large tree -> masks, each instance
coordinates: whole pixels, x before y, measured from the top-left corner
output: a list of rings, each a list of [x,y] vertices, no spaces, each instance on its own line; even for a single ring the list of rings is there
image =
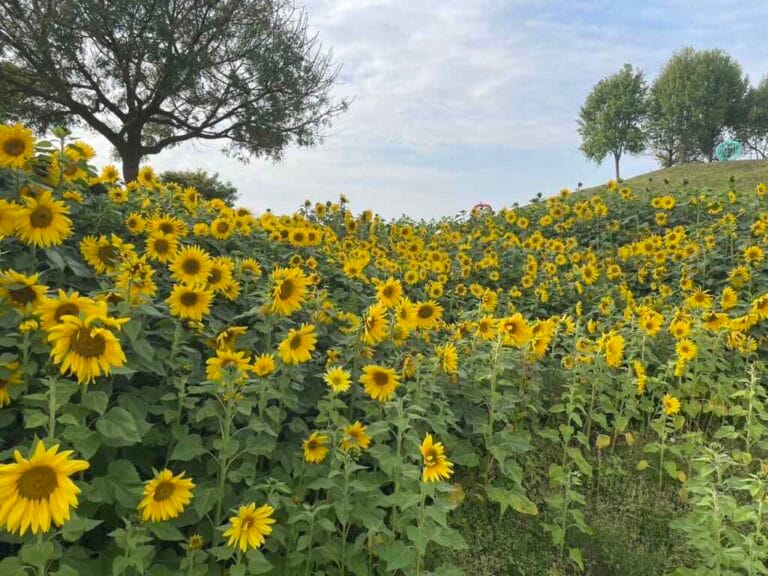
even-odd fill
[[[743,112],[734,130],[735,137],[740,140],[749,152],[760,158],[768,158],[768,76],[765,76],[757,87],[749,89],[744,99]]]
[[[190,139],[220,140],[235,157],[264,156],[278,159],[288,143],[307,146],[317,143],[330,119],[347,107],[346,101],[334,99],[330,93],[338,72],[331,56],[309,32],[305,15],[286,0],[0,0],[0,83],[21,96],[18,116],[37,106],[72,115],[107,138],[122,158],[125,181],[136,178],[141,158]]]
[[[651,99],[648,131],[651,143],[657,154],[666,160],[670,159],[670,149],[674,149],[674,157],[677,162],[684,163],[701,159],[712,161],[716,147],[726,131],[737,124],[742,108],[742,102],[748,86],[748,79],[743,75],[740,65],[722,50],[710,50],[698,51],[689,47],[676,52],[666,64],[652,86],[650,93]]]
[[[620,179],[620,160],[625,153],[637,154],[643,151],[645,144],[645,139],[641,126],[646,113],[646,99],[647,87],[643,72],[634,68],[627,63],[619,72],[598,82],[581,108],[578,122],[582,143],[581,150],[591,160],[601,164],[609,154],[614,160],[616,178]]]

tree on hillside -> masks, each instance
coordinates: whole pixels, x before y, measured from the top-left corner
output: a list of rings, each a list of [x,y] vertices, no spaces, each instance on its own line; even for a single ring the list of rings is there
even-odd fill
[[[35,106],[52,107],[56,112],[71,114],[104,136],[122,157],[124,180],[130,181],[136,178],[141,158],[191,139],[222,140],[230,153],[243,160],[253,155],[279,159],[286,145],[310,146],[318,142],[331,118],[346,109],[347,101],[332,98],[331,89],[339,72],[330,54],[308,30],[306,15],[287,0],[61,0],[53,3],[30,0],[0,0],[0,45],[2,53],[0,69],[0,82],[22,96],[22,104],[28,109]]]
[[[726,130],[735,126],[738,122],[744,96],[748,87],[748,81],[737,62],[721,50],[698,51],[689,47],[676,52],[666,64],[652,86],[650,92],[650,111],[647,129],[652,147],[664,164],[672,159],[680,164],[701,159],[712,162],[717,144],[721,141]]]
[[[616,178],[620,179],[620,160],[625,153],[636,154],[642,152],[645,146],[645,139],[641,126],[646,113],[646,100],[647,88],[643,72],[635,69],[628,63],[617,74],[603,79],[594,88],[581,108],[578,123],[582,142],[581,151],[591,160],[601,164],[608,154],[613,156],[615,167]]]
[[[760,158],[768,158],[768,76],[766,76],[756,88],[750,88],[744,99],[743,112],[734,130],[735,137],[740,140],[748,151]]]
[[[238,196],[238,190],[229,182],[224,182],[219,179],[218,173],[210,175],[205,170],[186,170],[184,171],[166,171],[160,174],[161,181],[166,182],[175,182],[184,188],[191,187],[195,188],[202,196],[208,200],[217,198],[223,200],[229,205],[233,205]]]

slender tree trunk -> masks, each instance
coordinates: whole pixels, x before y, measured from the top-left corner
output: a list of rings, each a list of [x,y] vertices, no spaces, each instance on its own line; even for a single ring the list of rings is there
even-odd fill
[[[121,151],[122,163],[122,169],[124,182],[127,183],[136,180],[138,176],[141,156],[135,152],[127,150]]]
[[[617,180],[617,183],[620,179],[620,159],[621,155],[619,154],[614,153],[616,182]]]

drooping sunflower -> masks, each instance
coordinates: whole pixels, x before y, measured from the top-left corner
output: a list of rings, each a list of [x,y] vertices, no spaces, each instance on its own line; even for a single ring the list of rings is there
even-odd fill
[[[273,354],[268,354],[264,353],[256,357],[253,363],[252,368],[253,373],[260,377],[265,377],[274,372],[277,368],[276,362]]]
[[[81,490],[69,479],[73,474],[89,469],[88,461],[70,459],[73,451],[58,452],[59,445],[55,445],[46,450],[44,442],[38,442],[32,455],[29,459],[23,457],[18,450],[13,451],[15,463],[0,465],[0,526],[12,533],[22,536],[30,529],[33,534],[49,532],[51,525],[62,526],[70,517],[70,508],[77,509],[78,503],[77,496]]]
[[[386,315],[386,309],[383,305],[377,304],[369,308],[366,314],[364,324],[364,330],[362,340],[365,344],[372,346],[381,342],[386,338],[388,329],[388,321]]]
[[[120,342],[110,328],[117,328],[128,319],[111,319],[99,314],[84,318],[68,315],[63,316],[60,323],[49,330],[48,339],[52,347],[50,354],[54,362],[60,366],[60,372],[74,374],[80,384],[87,384],[103,374],[109,374],[111,368],[123,366],[126,361]]]
[[[338,365],[327,370],[324,376],[324,380],[331,390],[335,393],[339,393],[344,392],[349,389],[351,382],[351,374]]]
[[[10,202],[4,199],[0,199],[0,239],[14,234],[16,229],[19,210],[21,210],[21,206],[14,202]]]
[[[29,245],[40,247],[47,247],[61,245],[72,232],[72,221],[65,215],[69,214],[69,209],[62,201],[54,200],[50,192],[46,191],[36,197],[22,197],[26,206],[19,208],[16,212],[16,234],[19,240]]]
[[[663,409],[665,415],[673,415],[677,414],[680,410],[681,404],[679,399],[669,394],[665,394],[662,399]]]
[[[236,342],[238,337],[246,333],[248,329],[246,326],[228,326],[220,331],[216,336],[215,341],[215,346],[219,349],[233,351],[235,350]]]
[[[448,374],[455,374],[458,370],[458,353],[454,344],[449,342],[444,345],[435,347],[435,355],[440,363],[443,371]]]
[[[317,334],[313,325],[304,324],[298,329],[291,329],[278,346],[278,351],[283,362],[287,364],[297,364],[306,362],[311,359],[311,353],[315,348],[317,340]]]
[[[344,436],[340,443],[341,448],[346,452],[366,450],[370,445],[371,441],[371,437],[366,434],[367,427],[356,421],[355,423],[344,428]]]
[[[170,266],[170,270],[173,278],[182,283],[191,284],[204,284],[213,265],[213,262],[209,254],[198,246],[187,246],[178,252]]]
[[[265,504],[257,508],[253,502],[246,506],[241,506],[236,516],[230,518],[230,526],[224,533],[224,537],[228,538],[228,546],[240,549],[244,554],[249,548],[255,549],[264,544],[266,538],[272,531],[271,525],[275,523],[273,507]]]
[[[0,408],[9,405],[11,401],[8,391],[8,386],[15,385],[22,383],[22,375],[19,362],[11,362],[6,364],[0,364]]]
[[[0,167],[21,169],[34,154],[35,140],[32,131],[20,124],[16,124],[11,126],[4,125],[0,125]]]
[[[295,267],[293,268],[278,268],[272,273],[271,277],[273,285],[272,292],[271,312],[281,315],[288,315],[300,309],[306,295],[307,286],[310,282],[301,269]]]
[[[60,323],[65,315],[75,316],[79,317],[82,313],[87,316],[99,313],[106,314],[106,307],[103,302],[100,304],[90,298],[82,296],[76,291],[66,292],[59,288],[57,297],[45,297],[40,303],[35,310],[41,321],[43,329],[47,331]]]
[[[30,276],[27,276],[11,269],[0,273],[0,300],[7,302],[16,309],[22,311],[27,311],[33,309],[41,303],[47,291],[48,287],[44,285],[36,284],[40,275],[36,273]]]
[[[247,352],[218,349],[215,356],[206,360],[206,378],[211,381],[222,383],[227,372],[231,370],[235,376],[235,380],[238,384],[248,379],[248,372],[251,368],[250,361],[250,356]]]
[[[303,448],[304,458],[308,463],[315,464],[322,462],[329,452],[328,443],[328,437],[317,432],[313,432],[308,438],[303,441]]]
[[[110,236],[102,235],[98,237],[91,236],[87,236],[82,239],[80,243],[80,249],[84,259],[91,266],[100,274],[110,274],[114,273],[122,261],[133,259],[136,255],[133,244],[124,242],[120,237],[115,234],[108,235]]]
[[[166,301],[169,305],[170,311],[172,315],[185,319],[200,321],[203,317],[209,313],[213,295],[211,291],[204,287],[192,285],[177,284],[173,286],[170,296]]]
[[[162,263],[168,262],[176,256],[178,242],[176,237],[172,235],[167,235],[160,232],[151,233],[146,242],[146,253],[149,258]]]
[[[195,485],[190,478],[184,478],[185,472],[175,475],[168,469],[164,469],[152,479],[146,482],[143,493],[143,497],[138,506],[139,511],[142,515],[143,521],[160,522],[177,517],[184,511],[184,507],[190,502],[193,496],[192,491]]]
[[[424,466],[422,477],[422,481],[427,482],[436,482],[449,479],[453,472],[453,464],[446,458],[444,447],[441,442],[434,442],[432,435],[428,433],[425,437],[421,446],[421,450]]]
[[[368,365],[363,368],[363,374],[360,378],[360,382],[364,387],[365,391],[372,399],[384,402],[391,400],[394,396],[396,390],[400,383],[396,372],[392,369],[376,365]]]

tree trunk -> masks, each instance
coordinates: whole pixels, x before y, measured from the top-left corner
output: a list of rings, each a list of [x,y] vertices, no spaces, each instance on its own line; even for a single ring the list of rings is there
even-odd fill
[[[127,183],[136,180],[138,176],[141,156],[140,155],[130,151],[121,151],[122,163],[122,169],[124,182]]]
[[[616,181],[619,182],[620,178],[620,154],[614,154],[615,165],[615,169]]]

